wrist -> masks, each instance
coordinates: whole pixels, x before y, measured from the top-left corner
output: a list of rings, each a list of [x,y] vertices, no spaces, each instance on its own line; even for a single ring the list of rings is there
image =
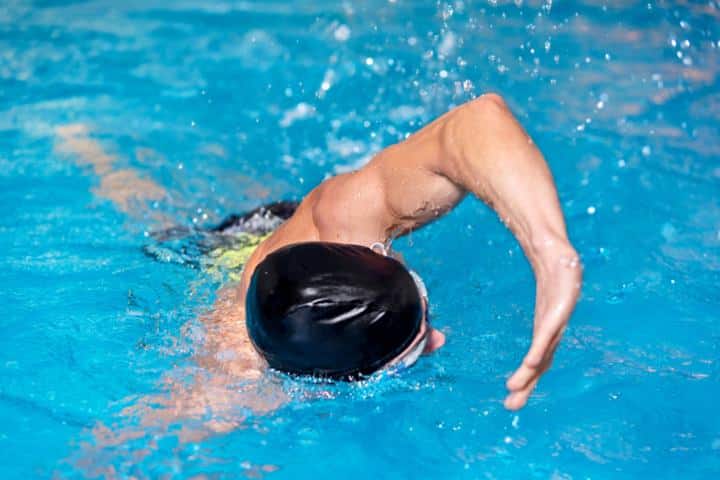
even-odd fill
[[[578,254],[566,236],[553,233],[545,233],[533,237],[530,246],[529,258],[537,277],[554,276],[560,271],[575,271],[580,277],[582,270],[582,266]]]

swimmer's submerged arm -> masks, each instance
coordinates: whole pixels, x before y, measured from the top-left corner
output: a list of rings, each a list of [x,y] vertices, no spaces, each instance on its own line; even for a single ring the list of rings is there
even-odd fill
[[[567,237],[566,228],[553,178],[541,153],[498,95],[488,94],[457,108],[430,125],[433,155],[423,160],[424,166],[445,177],[464,191],[472,192],[494,209],[518,240],[531,264],[536,278],[536,297],[533,339],[531,346],[521,365],[508,381],[507,386],[510,392],[505,402],[507,408],[518,409],[525,405],[540,376],[549,368],[555,351],[579,296],[582,274],[576,253]]]

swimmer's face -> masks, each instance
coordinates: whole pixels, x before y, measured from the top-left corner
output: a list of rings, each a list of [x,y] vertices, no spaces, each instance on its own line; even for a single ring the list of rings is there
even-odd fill
[[[409,367],[415,363],[421,355],[429,354],[442,347],[445,342],[445,335],[441,332],[431,327],[428,317],[428,307],[426,297],[422,298],[424,312],[420,330],[408,347],[393,360],[388,365],[388,367],[398,366]]]

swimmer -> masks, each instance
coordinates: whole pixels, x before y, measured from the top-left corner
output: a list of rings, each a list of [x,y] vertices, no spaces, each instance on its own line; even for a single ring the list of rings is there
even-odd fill
[[[532,345],[520,365],[507,382],[508,394],[504,403],[511,410],[523,408],[541,376],[549,367],[579,295],[582,273],[578,257],[568,238],[554,182],[544,158],[499,95],[486,94],[446,113],[404,141],[383,150],[359,170],[328,179],[309,193],[291,216],[257,247],[246,263],[238,288],[238,309],[246,319],[248,333],[259,363],[286,372],[346,379],[358,378],[398,364],[411,365],[420,353],[431,353],[444,345],[446,336],[429,325],[424,288],[416,276],[383,248],[393,239],[435,220],[458,204],[470,192],[494,209],[522,246],[536,276],[536,299]]]
[[[536,289],[533,336],[529,351],[507,382],[506,409],[521,409],[551,362],[579,296],[583,269],[568,237],[554,182],[543,156],[498,95],[486,94],[446,113],[405,140],[382,151],[359,170],[328,179],[311,191],[298,206],[285,209],[272,229],[245,237],[245,247],[237,251],[213,250],[215,257],[243,266],[237,285],[222,288],[214,309],[207,316],[206,354],[199,359],[200,365],[217,368],[233,378],[258,379],[267,366],[284,372],[347,380],[359,379],[381,370],[412,365],[420,355],[434,352],[445,344],[445,336],[429,324],[427,295],[421,280],[387,248],[392,239],[426,225],[451,210],[469,193],[488,203],[517,238],[535,273]],[[274,215],[270,210],[229,219],[216,229],[219,234],[246,235],[248,222]],[[73,140],[81,146],[80,156],[93,157],[102,168],[113,159],[91,154],[86,140]],[[66,146],[72,147],[74,131],[59,132]],[[106,198],[114,198],[114,192],[104,192]],[[212,353],[234,351],[233,356]]]

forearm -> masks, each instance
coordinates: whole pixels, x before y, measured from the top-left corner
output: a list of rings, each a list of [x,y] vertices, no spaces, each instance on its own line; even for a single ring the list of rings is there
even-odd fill
[[[511,410],[521,408],[527,401],[542,374],[550,367],[553,357],[579,296],[582,272],[576,252],[568,240],[565,224],[553,178],[542,155],[499,97],[490,95],[480,98],[455,110],[445,118],[439,134],[441,147],[439,172],[466,190],[474,193],[492,207],[517,238],[532,265],[536,278],[536,296],[532,345],[520,366],[506,383],[509,392],[504,405]]]
[[[486,95],[458,109],[448,116],[442,132],[443,163],[444,174],[467,190],[473,192],[495,210],[505,225],[513,232],[538,275],[544,275],[550,257],[575,257],[575,253],[568,241],[565,224],[553,178],[543,156],[500,98],[493,95]]]

